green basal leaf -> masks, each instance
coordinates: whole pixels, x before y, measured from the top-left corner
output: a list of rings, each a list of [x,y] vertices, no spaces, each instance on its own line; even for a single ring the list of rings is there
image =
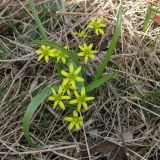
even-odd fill
[[[28,106],[23,118],[23,127],[24,135],[28,141],[30,146],[34,147],[36,146],[33,142],[30,136],[29,129],[29,127],[31,123],[31,121],[35,112],[38,108],[43,101],[44,103],[44,101],[51,93],[51,88],[54,88],[56,91],[58,87],[56,86],[51,86],[53,87],[48,87],[44,88],[41,92],[34,97]]]
[[[122,20],[122,6],[120,2],[118,13],[118,15],[116,27],[112,38],[111,43],[108,50],[105,55],[103,59],[103,61],[98,68],[95,74],[94,80],[96,80],[100,78],[102,76],[103,72],[107,66],[112,55],[114,50],[115,50],[116,46],[117,43],[121,32]]]
[[[145,20],[143,26],[143,32],[146,32],[151,19],[152,14],[155,13],[160,13],[160,8],[157,8],[149,6],[147,9],[147,12]]]
[[[113,72],[107,75],[103,75],[102,78],[99,79],[94,81],[86,87],[86,91],[89,92],[90,92],[100,87],[105,83],[112,79],[117,75],[115,74],[117,73]]]
[[[48,38],[45,32],[45,30],[38,16],[37,12],[35,8],[35,5],[33,0],[28,0],[28,3],[33,15],[35,21],[38,28],[40,32],[42,37],[44,37],[42,38],[47,40]]]

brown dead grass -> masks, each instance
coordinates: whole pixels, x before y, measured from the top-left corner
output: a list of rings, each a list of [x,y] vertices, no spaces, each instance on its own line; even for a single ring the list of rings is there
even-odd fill
[[[160,102],[158,98],[148,97],[143,104],[141,98],[150,92],[159,90],[160,86],[160,41],[159,39],[160,27],[152,23],[146,33],[141,32],[147,7],[150,3],[155,6],[160,6],[160,2],[155,0],[129,1],[123,0],[123,25],[121,37],[107,70],[113,70],[118,72],[118,76],[103,88],[99,89],[94,103],[90,105],[90,110],[85,115],[85,122],[84,127],[80,132],[74,131],[70,134],[66,128],[66,124],[62,123],[65,113],[59,110],[51,110],[47,102],[43,103],[35,116],[30,128],[32,138],[35,142],[45,146],[40,149],[34,149],[29,147],[23,135],[22,124],[22,119],[28,104],[37,93],[38,90],[45,84],[56,84],[59,80],[54,68],[54,64],[37,63],[35,53],[34,55],[35,45],[28,43],[33,41],[32,32],[37,33],[35,25],[31,22],[32,18],[28,8],[25,2],[8,3],[8,1],[4,1],[0,5],[0,9],[4,14],[2,24],[5,20],[10,20],[16,27],[23,26],[31,26],[31,29],[24,33],[13,33],[9,30],[0,35],[0,43],[4,46],[5,50],[0,61],[0,159],[5,160],[25,160],[32,159],[37,160],[70,159],[107,159],[111,153],[110,160],[114,157],[111,152],[117,151],[114,146],[122,146],[123,154],[129,153],[128,159],[143,160],[160,160],[160,129],[159,125],[160,119]],[[75,46],[78,39],[74,36],[68,36],[76,30],[85,27],[91,17],[103,16],[107,25],[105,36],[101,39],[94,39],[93,42],[100,50],[98,54],[95,63],[91,63],[88,68],[89,74],[93,74],[95,68],[101,62],[107,42],[111,39],[115,26],[118,2],[110,0],[106,2],[105,0],[100,1],[96,0],[68,0],[65,5],[65,10],[56,13],[48,12],[47,18],[43,18],[47,32],[50,38],[62,44],[68,44],[71,48]],[[49,8],[48,1],[38,1],[38,7],[45,4]],[[57,30],[53,30],[53,21],[58,23]],[[82,153],[82,148],[86,149],[86,146],[91,149],[86,152]],[[65,16],[63,25],[61,22]]]

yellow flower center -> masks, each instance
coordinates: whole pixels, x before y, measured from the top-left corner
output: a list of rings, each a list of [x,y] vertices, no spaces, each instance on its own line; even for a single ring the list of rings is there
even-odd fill
[[[89,49],[85,49],[84,51],[86,55],[89,55],[90,54],[90,50]]]
[[[75,117],[74,120],[75,125],[76,124],[79,123],[79,117]]]
[[[56,99],[57,101],[61,101],[62,99],[61,100],[61,95],[57,94],[59,95],[56,95]]]
[[[44,52],[43,53],[46,55],[48,55],[49,51],[50,50],[46,49],[42,51]]]
[[[71,80],[75,80],[75,73],[73,71],[71,74],[70,72],[69,79]]]
[[[85,102],[85,97],[84,96],[80,96],[78,99],[79,102],[81,103]]]

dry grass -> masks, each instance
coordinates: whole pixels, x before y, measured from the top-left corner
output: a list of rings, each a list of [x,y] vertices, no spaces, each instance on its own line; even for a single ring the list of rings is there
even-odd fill
[[[22,119],[27,105],[45,84],[56,84],[59,80],[53,64],[37,63],[34,51],[36,46],[31,43],[36,38],[40,38],[39,34],[27,5],[25,1],[2,0],[0,7],[0,11],[3,17],[0,21],[0,25],[5,31],[0,31],[0,110],[0,160],[29,160],[70,159],[107,159],[110,153],[110,147],[101,142],[111,142],[123,147],[130,155],[128,159],[160,160],[160,100],[153,95],[153,91],[158,91],[160,87],[160,42],[159,38],[160,28],[152,23],[146,33],[141,32],[147,5],[151,3],[156,6],[160,6],[160,2],[153,0],[131,1],[123,0],[123,25],[121,38],[107,70],[114,70],[118,72],[118,76],[106,86],[100,89],[97,93],[96,99],[85,116],[85,124],[83,129],[79,132],[75,131],[70,134],[66,129],[66,124],[62,123],[65,113],[59,110],[51,110],[47,102],[43,103],[37,112],[30,128],[32,138],[35,142],[43,145],[44,147],[40,149],[33,149],[29,147],[23,135],[22,124]],[[93,39],[93,41],[101,51],[97,55],[95,63],[90,64],[88,68],[88,73],[93,74],[95,68],[101,62],[106,46],[112,35],[116,20],[117,7],[118,5],[116,0],[85,0],[67,0],[65,10],[54,13],[53,1],[47,0],[37,0],[37,6],[41,14],[43,5],[44,12],[41,17],[50,38],[62,44],[68,44],[72,48],[76,45],[77,41],[76,37],[72,35],[76,29],[84,28],[90,17],[103,15],[108,26],[105,35],[102,39]],[[84,154],[81,149],[86,147],[95,146],[94,150],[89,150]]]

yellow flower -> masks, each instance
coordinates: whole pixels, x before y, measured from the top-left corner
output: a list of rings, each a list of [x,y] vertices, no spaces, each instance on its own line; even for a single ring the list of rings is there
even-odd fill
[[[73,86],[72,87],[76,88],[76,83],[75,85],[76,81],[81,82],[85,81],[84,80],[83,78],[78,76],[78,75],[80,72],[82,68],[80,65],[74,72],[74,67],[72,63],[70,63],[69,68],[69,73],[63,70],[61,70],[61,74],[65,77],[67,78],[64,78],[62,85],[67,85],[65,84],[69,83]]]
[[[56,57],[57,61],[56,60],[57,63],[61,60],[64,65],[66,62],[66,58],[69,56],[67,54],[57,49],[53,49],[55,50],[52,52],[54,52],[53,57]],[[66,49],[67,49],[67,46],[63,47]]]
[[[92,21],[88,26],[89,29],[94,29],[97,36],[98,34],[99,36],[99,33],[103,35],[104,35],[104,32],[102,28],[106,27],[106,24],[103,24],[102,21],[104,19],[100,18],[96,19],[93,18],[91,19]]]
[[[73,117],[65,117],[64,120],[71,123],[69,124],[68,128],[69,130],[73,129],[74,125],[77,129],[80,129],[83,124],[83,117],[82,116],[78,117],[78,115],[77,111],[73,111]]]
[[[81,108],[81,106],[83,106],[85,111],[89,110],[88,109],[88,106],[86,102],[94,99],[94,97],[88,97],[86,96],[85,87],[82,87],[80,95],[77,91],[74,91],[74,93],[76,97],[76,99],[70,101],[69,104],[77,104],[78,105],[77,108],[78,113],[79,112]]]
[[[41,45],[41,49],[37,50],[36,51],[36,52],[39,56],[38,59],[39,62],[44,56],[46,62],[48,63],[50,58],[50,57],[54,57],[54,51],[56,51],[52,49],[51,51],[51,48],[49,46]]]
[[[61,101],[63,100],[70,99],[70,96],[64,96],[61,89],[58,90],[58,93],[56,93],[56,92],[52,87],[51,91],[52,90],[53,95],[49,97],[48,98],[49,101],[54,101],[53,109],[54,108],[55,109],[58,104],[62,110],[65,110],[65,106],[63,102]]]
[[[67,93],[70,97],[71,95],[71,91],[69,90],[76,90],[77,88],[70,85],[72,84],[68,83],[64,85],[60,85],[60,89],[61,89],[63,94]]]
[[[85,32],[83,29],[82,31],[76,32],[75,33],[78,37],[83,38],[89,37]]]
[[[82,52],[78,53],[78,56],[85,56],[84,60],[86,64],[88,62],[88,58],[95,59],[95,57],[94,53],[98,52],[94,50],[92,50],[93,44],[94,43],[89,44],[89,45],[88,47],[86,43],[84,43],[83,46],[80,46],[79,44],[79,48],[80,48]]]

